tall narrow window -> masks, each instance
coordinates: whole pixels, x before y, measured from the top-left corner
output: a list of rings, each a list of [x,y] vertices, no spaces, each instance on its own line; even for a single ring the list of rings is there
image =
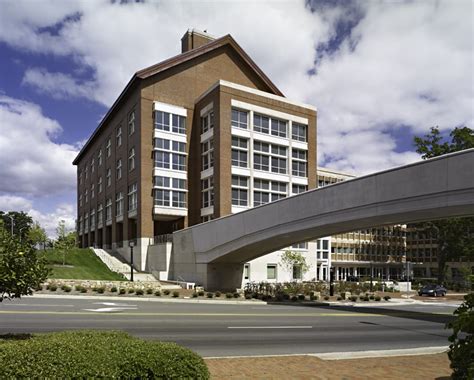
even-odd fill
[[[213,180],[213,176],[211,176],[202,180],[201,181],[202,205],[201,204],[202,208],[204,208],[209,207],[214,205],[214,195]]]
[[[90,213],[90,228],[91,230],[95,230],[95,222],[96,220],[95,211],[93,208]]]
[[[185,117],[178,115],[172,115],[172,132],[176,133],[185,134],[186,134],[186,130]]]
[[[131,184],[133,185],[128,186],[128,211],[132,211],[137,209],[137,183]]]
[[[101,175],[98,179],[98,193],[101,193],[103,188],[102,187],[102,177]]]
[[[307,151],[293,148],[292,151],[292,175],[302,177],[306,177],[307,175]]]
[[[85,204],[86,203],[88,203],[88,190],[86,189],[84,193]]]
[[[119,126],[116,132],[116,146],[119,147],[122,145],[122,128],[123,127]]]
[[[307,140],[307,126],[305,125],[293,122],[292,125],[292,139],[298,141],[306,142]]]
[[[90,166],[91,166],[91,174],[94,173],[95,169],[95,162],[94,158],[92,158]]]
[[[201,117],[201,134],[203,134],[209,130],[213,128],[214,124],[214,115],[213,111],[210,112],[205,115],[206,116]]]
[[[232,136],[232,166],[248,168],[248,140],[240,137]]]
[[[134,170],[135,166],[135,149],[133,148],[131,148],[129,152],[128,164],[129,170],[130,171]]]
[[[155,114],[155,129],[166,131],[170,131],[170,114],[166,112],[160,111],[156,111]]]
[[[99,149],[97,158],[98,164],[98,166],[101,166],[102,164],[102,149]]]
[[[248,182],[249,178],[242,176],[238,176],[232,175],[232,205],[241,206],[248,206]]]
[[[111,140],[109,137],[106,144],[106,157],[110,157],[111,155]]]
[[[117,159],[116,170],[116,178],[117,180],[121,179],[122,175],[122,161],[120,158],[118,161]]]
[[[99,204],[97,212],[97,222],[100,229],[103,222],[103,205],[101,204]]]
[[[91,198],[92,200],[95,196],[95,185],[93,184],[91,184]]]
[[[213,167],[214,165],[214,151],[213,140],[212,138],[208,140],[201,144],[201,157],[202,171]]]
[[[116,217],[124,215],[123,214],[123,194],[122,192],[118,192],[116,195]]]
[[[109,197],[106,202],[106,221],[111,221],[112,217],[112,201]]]
[[[135,111],[132,111],[129,116],[128,121],[128,134],[131,135],[135,132]]]
[[[107,187],[110,187],[111,185],[111,170],[112,169],[108,168],[106,174]]]

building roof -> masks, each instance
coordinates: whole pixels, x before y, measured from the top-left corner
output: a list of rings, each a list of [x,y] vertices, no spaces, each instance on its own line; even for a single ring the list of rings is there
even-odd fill
[[[239,55],[268,87],[270,93],[284,97],[284,95],[240,46],[229,33],[222,37],[196,48],[175,56],[156,64],[136,72],[132,77],[117,99],[108,111],[96,129],[84,145],[72,163],[77,166],[79,160],[102,127],[107,121],[110,116],[131,87],[142,80],[162,72],[217,49],[223,46],[228,45],[234,49]]]

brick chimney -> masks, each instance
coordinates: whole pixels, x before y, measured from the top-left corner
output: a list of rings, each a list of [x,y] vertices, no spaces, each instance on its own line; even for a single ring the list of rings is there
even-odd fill
[[[201,31],[194,29],[189,29],[184,35],[181,40],[182,48],[182,53],[189,51],[198,47],[206,44],[216,39],[205,31]]]

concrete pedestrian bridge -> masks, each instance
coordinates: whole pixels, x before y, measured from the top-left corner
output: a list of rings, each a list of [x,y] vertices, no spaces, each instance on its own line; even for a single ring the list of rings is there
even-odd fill
[[[474,216],[474,148],[463,151],[368,175],[310,191],[175,232],[173,236],[173,251],[170,262],[170,278],[181,278],[198,283],[209,289],[218,288],[223,289],[240,288],[242,279],[243,264],[248,261],[299,242],[307,241],[331,235],[384,225],[400,224],[452,217]]]

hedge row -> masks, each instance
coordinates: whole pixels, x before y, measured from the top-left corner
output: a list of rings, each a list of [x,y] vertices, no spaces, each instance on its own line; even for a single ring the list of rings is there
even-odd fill
[[[71,331],[66,332],[37,335],[25,340],[5,340],[0,342],[0,358],[2,378],[59,378],[63,379],[78,378],[165,378],[186,378],[209,379],[209,372],[202,358],[190,350],[172,343],[145,341],[133,337],[123,332]]]

